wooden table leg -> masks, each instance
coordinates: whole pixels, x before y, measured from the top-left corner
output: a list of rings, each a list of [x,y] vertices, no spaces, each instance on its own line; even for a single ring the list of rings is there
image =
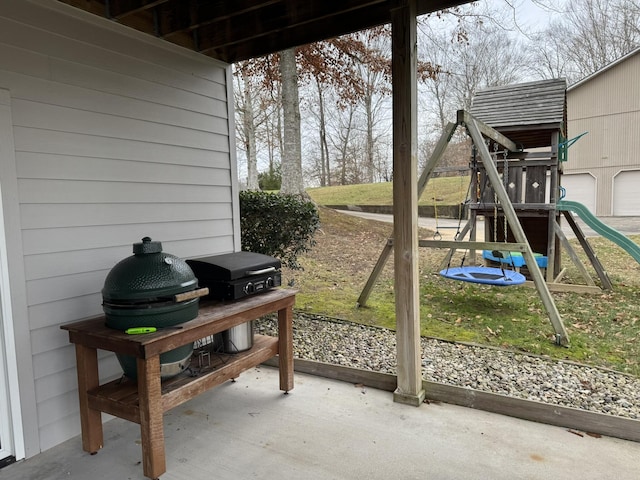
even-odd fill
[[[163,410],[161,394],[160,361],[158,354],[147,359],[137,358],[138,389],[143,465],[144,475],[152,479],[156,479],[166,472],[166,467],[163,426]]]
[[[293,306],[278,311],[278,337],[279,359],[279,372],[280,390],[287,392],[293,389],[294,385],[293,374],[294,376],[293,353],[293,329],[292,325],[293,315]]]
[[[99,386],[99,379],[97,353],[96,348],[90,348],[80,344],[75,344],[77,368],[79,402],[82,437],[82,446],[85,451],[94,454],[103,447],[103,431],[101,417],[101,412],[90,408],[88,401],[88,391]]]

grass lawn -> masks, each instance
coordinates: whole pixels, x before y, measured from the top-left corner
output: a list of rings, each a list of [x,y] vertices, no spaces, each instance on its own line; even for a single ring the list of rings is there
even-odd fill
[[[496,287],[447,280],[437,274],[445,252],[441,250],[422,248],[420,254],[421,334],[453,341],[462,341],[495,346],[605,367],[640,377],[640,265],[613,243],[601,238],[589,239],[614,283],[614,291],[596,294],[554,293],[553,297],[569,333],[571,344],[569,348],[556,347],[553,342],[554,331],[535,289],[526,286]],[[322,229],[316,236],[317,246],[300,259],[305,271],[283,271],[284,282],[292,280],[300,291],[297,301],[296,309],[365,324],[395,328],[392,258],[388,263],[372,292],[366,307],[356,308],[356,301],[391,231],[390,224],[361,219],[320,207]],[[568,271],[568,282],[581,283],[577,274],[565,255],[562,260]],[[423,231],[420,238],[431,238],[433,232]],[[640,244],[640,236],[630,237]],[[573,241],[577,251],[582,249]]]
[[[309,195],[318,205],[392,205],[392,183],[387,183],[364,184],[314,188],[306,189]],[[455,205],[463,201],[466,197],[470,179],[468,176],[443,177],[430,180],[419,200],[419,205],[433,205],[435,200],[438,205]]]

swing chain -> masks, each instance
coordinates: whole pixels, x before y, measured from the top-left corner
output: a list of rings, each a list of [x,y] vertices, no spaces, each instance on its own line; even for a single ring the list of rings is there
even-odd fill
[[[496,191],[494,187],[494,226],[493,224],[494,230],[493,241],[497,243],[498,219],[498,197]],[[494,142],[494,149],[492,157],[493,160],[496,165],[497,170],[497,156],[498,144]],[[488,146],[488,139],[487,144]]]
[[[503,178],[505,191],[509,196],[509,175],[507,153],[506,147],[503,152]],[[507,242],[508,231],[508,227],[506,215],[505,214],[503,224],[504,222],[504,242]]]

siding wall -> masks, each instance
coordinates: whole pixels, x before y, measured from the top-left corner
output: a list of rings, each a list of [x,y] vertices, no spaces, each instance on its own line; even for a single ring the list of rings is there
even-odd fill
[[[18,198],[5,198],[5,208],[16,211],[16,218],[6,220],[16,241],[10,244],[11,273],[15,323],[21,325],[16,340],[23,355],[29,355],[20,370],[21,392],[35,392],[35,406],[25,405],[24,420],[28,456],[53,446],[79,433],[74,350],[59,325],[101,313],[101,289],[106,275],[116,262],[132,254],[132,244],[146,235],[162,242],[164,250],[183,258],[235,251],[239,246],[237,217],[235,157],[230,139],[227,66],[49,0],[2,0],[0,7],[0,88],[10,92],[15,150],[15,178],[2,178],[4,195],[14,187]],[[101,376],[109,379],[121,373],[114,355],[104,353],[101,363]]]
[[[568,89],[568,136],[571,138],[586,131],[590,132],[569,148],[569,159],[564,169],[565,173],[589,172],[598,179],[596,215],[612,215],[613,179],[621,170],[640,169],[640,136],[637,132],[640,125],[640,52],[572,89]]]

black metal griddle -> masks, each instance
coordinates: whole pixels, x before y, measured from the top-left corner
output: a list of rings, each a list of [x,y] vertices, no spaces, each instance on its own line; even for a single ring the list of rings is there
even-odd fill
[[[209,288],[209,298],[221,300],[236,300],[251,295],[260,293],[281,285],[281,261],[268,255],[251,252],[242,251],[238,252],[186,260],[197,278],[200,286]]]

